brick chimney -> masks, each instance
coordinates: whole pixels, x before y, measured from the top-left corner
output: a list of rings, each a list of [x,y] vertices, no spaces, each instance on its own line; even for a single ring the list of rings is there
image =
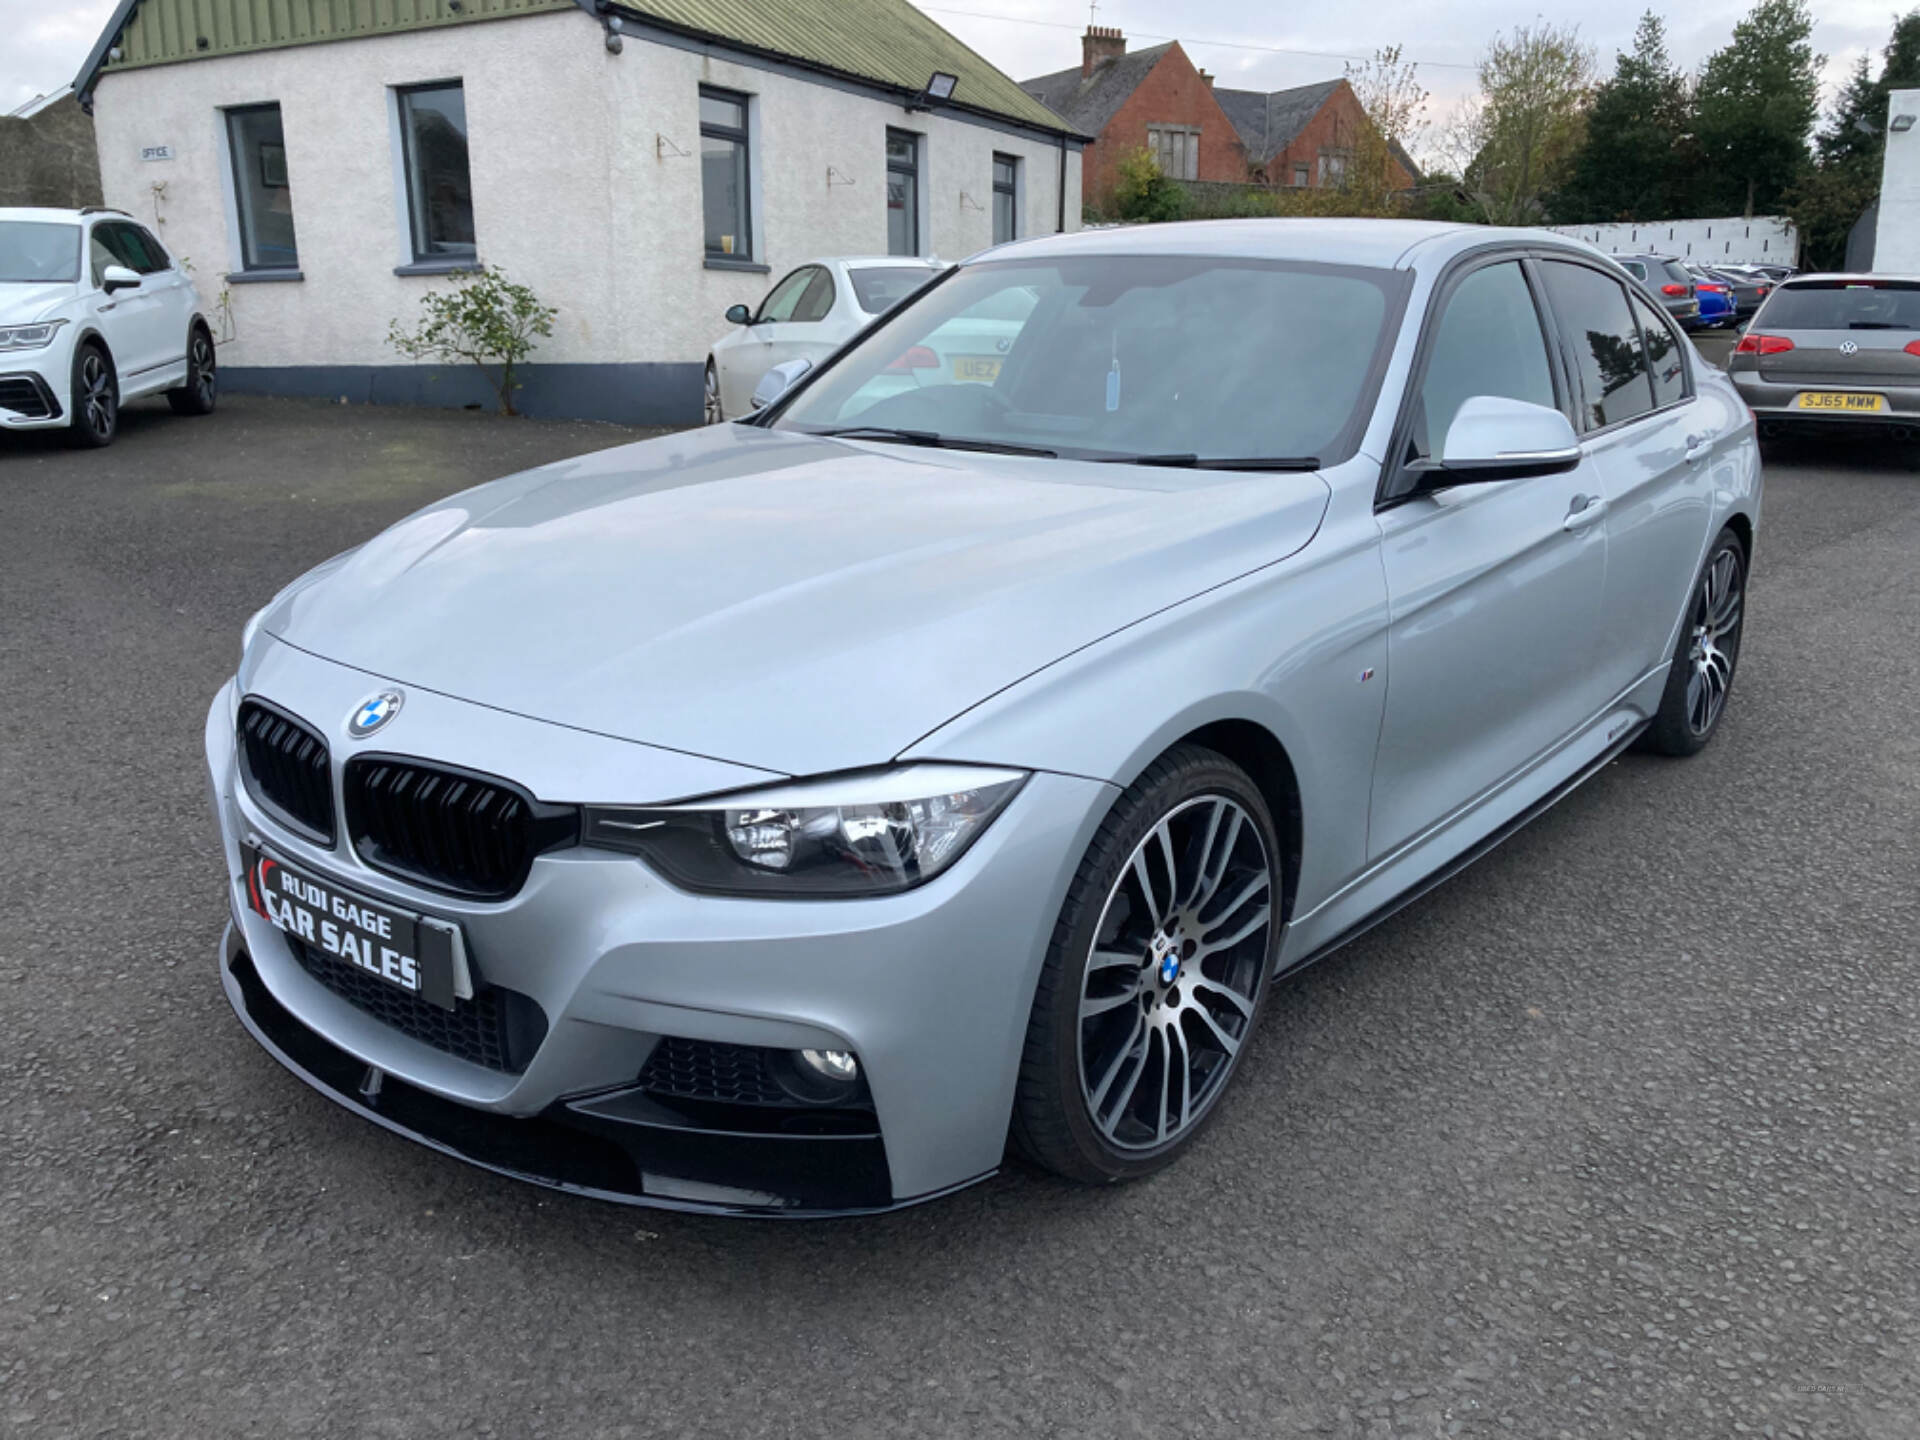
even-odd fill
[[[1214,87],[1216,77],[1202,69],[1198,71],[1199,77],[1210,90]]]
[[[1083,37],[1083,77],[1091,76],[1098,66],[1107,61],[1121,58],[1126,53],[1126,41],[1119,28],[1089,25]]]

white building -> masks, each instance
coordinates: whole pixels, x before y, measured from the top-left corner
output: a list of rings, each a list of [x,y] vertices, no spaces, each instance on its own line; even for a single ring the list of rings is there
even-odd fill
[[[223,384],[230,390],[428,404],[490,403],[493,395],[477,372],[406,362],[387,342],[390,321],[413,322],[423,292],[476,263],[500,268],[560,310],[553,335],[537,350],[515,403],[527,413],[675,423],[700,417],[702,364],[731,304],[755,304],[781,275],[814,256],[894,252],[960,258],[1002,239],[1079,226],[1081,136],[904,0],[122,0],[76,85],[94,112],[106,201],[151,224],[194,275],[220,329]]]
[[[1703,264],[1798,264],[1799,238],[1793,223],[1782,217],[1762,216],[1592,224],[1548,227],[1556,232],[1586,241],[1609,254],[1655,254]]]
[[[1883,170],[1873,261],[1874,271],[1920,276],[1920,89],[1903,89],[1890,93]]]

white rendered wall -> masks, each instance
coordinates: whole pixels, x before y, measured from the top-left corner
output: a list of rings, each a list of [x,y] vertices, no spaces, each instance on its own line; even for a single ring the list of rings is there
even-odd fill
[[[1888,127],[1873,265],[1875,271],[1920,276],[1920,88],[1892,91],[1887,119]],[[1903,115],[1916,116],[1914,127],[1897,134],[1891,128],[1894,118]]]
[[[1547,227],[1555,231],[1585,241],[1610,254],[1654,254],[1703,263],[1738,263],[1797,264],[1799,245],[1797,231],[1790,221],[1779,217],[1725,218]]]
[[[1043,141],[648,42],[629,33],[620,56],[607,53],[599,25],[572,11],[102,74],[96,89],[95,121],[106,201],[159,226],[164,242],[189,261],[207,307],[241,263],[234,247],[221,109],[275,100],[281,105],[302,282],[232,285],[233,338],[221,351],[230,367],[404,364],[385,341],[390,320],[413,318],[421,295],[446,279],[392,274],[407,256],[406,218],[396,202],[389,87],[458,77],[464,83],[479,258],[531,286],[561,314],[535,362],[702,362],[730,304],[757,301],[783,272],[817,255],[885,253],[884,135],[888,125],[924,133],[927,251],[954,260],[991,243],[991,154],[997,150],[1023,160],[1021,234],[1052,233],[1058,218],[1060,148]],[[770,275],[704,267],[697,90],[705,82],[755,96],[755,226]],[[1067,227],[1079,226],[1079,153],[1067,155]],[[143,148],[170,145],[172,160],[142,161]]]

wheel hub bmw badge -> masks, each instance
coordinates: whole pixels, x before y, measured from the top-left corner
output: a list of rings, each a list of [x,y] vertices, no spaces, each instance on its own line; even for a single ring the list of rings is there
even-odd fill
[[[398,689],[385,689],[367,698],[352,712],[347,726],[350,737],[354,739],[364,739],[384,728],[400,711],[404,704],[404,693]]]
[[[1169,937],[1159,936],[1153,942],[1153,958],[1158,979],[1162,985],[1171,985],[1178,977],[1180,969],[1180,959],[1177,948]]]

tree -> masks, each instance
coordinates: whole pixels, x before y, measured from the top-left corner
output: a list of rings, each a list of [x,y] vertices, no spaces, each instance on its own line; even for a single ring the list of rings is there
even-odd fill
[[[1186,214],[1187,194],[1177,182],[1163,174],[1152,152],[1145,147],[1140,147],[1121,156],[1116,166],[1116,177],[1113,194],[1116,213],[1123,220],[1154,222],[1179,220]]]
[[[1543,196],[1558,188],[1582,138],[1594,61],[1594,50],[1579,40],[1577,27],[1559,27],[1545,22],[1516,28],[1510,37],[1496,34],[1478,63],[1480,92],[1455,110],[1442,136],[1443,147],[1485,220],[1497,224],[1532,224],[1543,218]]]
[[[1746,216],[1776,207],[1809,164],[1808,139],[1818,112],[1819,74],[1825,58],[1815,53],[1810,42],[1812,20],[1803,0],[1760,0],[1734,28],[1731,43],[1707,59],[1696,92],[1696,121],[1710,194],[1727,208],[1739,207]]]
[[[514,369],[532,353],[539,337],[550,336],[557,310],[541,303],[529,287],[508,281],[503,270],[484,268],[454,276],[454,290],[429,292],[422,297],[420,322],[416,330],[404,330],[397,319],[390,323],[389,343],[406,356],[451,362],[461,360],[475,363],[497,393],[501,415],[514,415]],[[498,379],[489,367],[498,367]]]
[[[1399,180],[1400,162],[1424,126],[1424,112],[1430,94],[1419,84],[1416,63],[1402,60],[1402,48],[1396,45],[1378,50],[1368,62],[1346,65],[1345,76],[1366,119],[1356,134],[1346,138],[1346,164],[1340,186],[1356,214],[1386,213],[1404,184]],[[1408,181],[1417,181],[1418,175],[1407,175]]]
[[[1684,207],[1683,199],[1693,162],[1690,105],[1687,80],[1668,58],[1662,20],[1650,10],[1640,20],[1632,51],[1619,54],[1613,76],[1597,87],[1587,115],[1585,140],[1571,162],[1568,180],[1550,203],[1555,219],[1565,222],[1601,222],[1674,218]]]

